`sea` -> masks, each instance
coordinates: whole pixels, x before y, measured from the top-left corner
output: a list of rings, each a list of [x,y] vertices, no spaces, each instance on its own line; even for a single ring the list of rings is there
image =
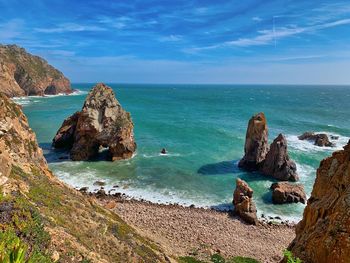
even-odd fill
[[[275,180],[256,172],[252,173],[240,170],[237,165],[244,152],[244,144],[248,121],[255,113],[264,112],[267,118],[270,144],[279,133],[283,133],[287,138],[289,155],[296,163],[300,181],[304,185],[307,195],[310,196],[320,161],[343,147],[350,140],[350,86],[254,85],[193,85],[155,84],[110,84],[123,108],[130,112],[133,119],[137,150],[132,159],[114,162],[100,160],[88,161],[71,161],[63,158],[67,153],[52,149],[51,142],[64,119],[82,108],[83,102],[94,83],[76,83],[71,86],[77,91],[70,95],[14,98],[15,102],[22,105],[31,127],[35,132],[51,169],[58,178],[75,188],[89,187],[89,191],[97,191],[100,187],[93,184],[97,181],[104,181],[106,191],[123,193],[132,198],[166,204],[175,204],[225,210],[232,209],[232,201],[236,178],[240,178],[248,182],[253,189],[259,216],[279,217],[292,221],[297,221],[301,218],[305,205],[299,204],[272,205],[270,186]],[[332,140],[336,147],[318,147],[307,141],[300,141],[297,136],[306,131],[310,131],[339,136],[338,140]],[[165,147],[168,153],[164,155],[159,153]]]

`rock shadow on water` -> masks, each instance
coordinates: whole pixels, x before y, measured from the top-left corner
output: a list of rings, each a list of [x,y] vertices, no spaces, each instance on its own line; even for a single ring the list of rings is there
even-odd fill
[[[198,169],[197,173],[199,174],[206,175],[219,175],[236,173],[240,173],[242,171],[237,167],[238,160],[234,160],[232,161],[224,161],[217,163],[208,164],[204,165]]]

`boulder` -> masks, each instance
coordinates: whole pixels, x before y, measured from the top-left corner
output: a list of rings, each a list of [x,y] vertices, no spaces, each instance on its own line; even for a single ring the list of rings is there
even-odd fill
[[[110,159],[114,161],[117,160],[131,158],[136,149],[136,145],[133,132],[133,123],[130,114],[123,109],[115,97],[113,90],[105,84],[99,83],[91,90],[86,99],[83,107],[81,111],[74,114],[64,121],[53,140],[53,147],[60,148],[64,147],[70,149],[70,156],[72,160],[90,160],[98,155],[100,147],[107,148]]]
[[[297,137],[301,140],[306,140],[311,141],[315,144],[314,145],[322,147],[326,146],[329,147],[333,147],[335,146],[334,143],[330,142],[327,134],[323,134],[323,133],[318,134],[311,132],[306,132],[301,135]],[[338,136],[331,136],[332,139],[338,139]]]
[[[343,150],[334,152],[331,157],[324,159],[317,170],[317,174],[314,186],[303,215],[303,219],[299,223],[296,228],[296,237],[289,247],[294,256],[298,257],[304,262],[315,262],[319,263],[338,262],[349,262],[350,256],[350,140]]]
[[[263,162],[268,151],[268,129],[266,119],[264,113],[261,112],[253,116],[249,121],[247,130],[246,134],[245,149],[244,147],[245,154],[238,164],[240,168],[250,171],[258,170],[261,166]]]
[[[300,202],[305,204],[306,202],[306,196],[303,185],[301,184],[293,184],[286,182],[277,182],[279,183],[274,183],[272,184],[270,189],[272,190],[272,200],[274,204],[295,203],[296,203]]]
[[[255,204],[253,200],[253,191],[246,182],[242,180],[240,178],[236,178],[236,187],[233,196],[233,202],[234,208],[235,213],[243,219],[247,223],[256,225],[258,223],[257,214],[256,215],[257,211]]]
[[[280,133],[270,146],[270,149],[266,156],[266,158],[261,169],[261,172],[266,175],[270,176],[276,179],[283,181],[297,181],[299,178],[297,174],[297,170],[296,165],[289,157],[287,149],[287,141],[285,137]]]

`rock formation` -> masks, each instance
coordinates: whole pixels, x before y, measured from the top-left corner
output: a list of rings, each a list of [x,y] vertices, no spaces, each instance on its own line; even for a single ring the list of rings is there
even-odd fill
[[[50,65],[43,59],[37,56],[33,56],[25,51],[26,50],[15,45],[0,45],[0,92],[1,92],[10,97],[17,96],[43,95],[47,94],[70,93],[72,92],[69,80],[59,71]]]
[[[297,170],[296,165],[289,157],[287,149],[287,142],[285,137],[280,133],[270,146],[270,149],[266,156],[266,158],[261,169],[261,172],[266,175],[271,176],[276,179],[283,181],[296,181],[299,179],[296,170]]]
[[[277,182],[279,183],[274,183],[272,184],[270,189],[272,190],[272,200],[274,204],[295,203],[296,203],[300,202],[305,204],[307,199],[306,200],[306,195],[302,184],[293,184],[286,182]]]
[[[243,158],[239,161],[239,167],[244,169],[250,171],[258,170],[261,166],[263,162],[268,151],[268,129],[266,119],[264,113],[258,113],[249,120],[248,126],[246,134],[245,149],[244,147],[245,154]]]
[[[237,215],[241,217],[244,221],[250,224],[254,224],[256,225],[258,221],[257,216],[257,212],[255,204],[253,200],[253,191],[246,182],[238,178],[236,180],[236,187],[233,196],[233,203],[235,210],[234,210]]]
[[[134,140],[133,125],[130,114],[123,109],[115,97],[113,90],[104,84],[99,83],[91,90],[86,99],[83,107],[81,111],[74,114],[65,120],[53,140],[53,146],[56,148],[66,148],[70,149],[70,155],[72,160],[88,160],[94,158],[98,153],[101,147],[108,148],[109,155],[113,161],[123,159],[131,158],[136,149],[136,144]]]
[[[27,120],[19,107],[4,95],[0,93],[0,215],[1,243],[6,245],[0,249],[1,259],[11,252],[18,240],[20,249],[26,248],[23,262],[99,262],[103,263],[114,262],[169,262],[170,260],[159,247],[158,245],[146,238],[141,236],[115,213],[102,207],[92,198],[87,197],[58,180],[51,172],[48,167],[33,131],[29,128]]]
[[[329,147],[334,147],[335,145],[331,142],[330,142],[328,137],[327,134],[323,134],[323,133],[318,134],[311,132],[306,132],[299,136],[298,135],[298,139],[303,140],[313,141],[314,145],[322,147],[326,146]],[[331,136],[332,138],[336,139],[339,137],[335,136]]]
[[[289,248],[295,256],[300,258],[303,262],[318,263],[340,262],[345,263],[350,262],[350,141],[342,151],[336,151],[329,157],[323,160],[320,165],[312,192],[305,209],[302,221],[297,225],[296,232],[296,237]]]

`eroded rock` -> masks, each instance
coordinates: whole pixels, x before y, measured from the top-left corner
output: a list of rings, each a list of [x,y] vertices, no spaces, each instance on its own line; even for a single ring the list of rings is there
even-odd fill
[[[109,158],[114,161],[117,160],[131,158],[136,149],[136,144],[134,140],[133,125],[130,114],[123,109],[115,97],[113,90],[105,84],[99,83],[91,90],[86,99],[83,107],[81,111],[76,113],[65,120],[53,140],[53,146],[57,148],[66,148],[70,149],[70,156],[72,160],[90,160],[98,155],[100,147],[107,148]]]
[[[246,134],[245,149],[244,147],[245,154],[243,158],[239,161],[239,167],[250,171],[258,170],[261,166],[265,158],[268,151],[268,129],[266,119],[264,113],[261,112],[253,116],[249,121],[247,130]]]
[[[298,135],[298,139],[302,140],[306,140],[310,141],[314,143],[314,145],[321,147],[333,147],[335,146],[334,143],[330,142],[329,139],[328,135],[323,133],[319,133],[319,134],[311,132],[306,132],[299,136]],[[332,134],[331,138],[334,139],[338,139],[338,136],[333,136]]]
[[[295,256],[306,262],[328,263],[329,262],[349,262],[350,256],[350,158],[350,141],[342,151],[335,151],[332,156],[327,158],[322,161],[317,171],[317,175],[313,189],[304,212],[302,221],[297,225],[296,232],[296,237],[289,248]]]
[[[241,217],[244,221],[250,224],[254,224],[256,225],[258,223],[256,206],[253,200],[253,191],[246,182],[240,179],[240,178],[236,178],[236,186],[233,197],[233,204],[235,209],[235,213]]]
[[[272,190],[272,200],[274,204],[295,203],[296,203],[300,202],[305,204],[306,202],[306,196],[303,185],[301,184],[293,184],[286,182],[277,182],[279,183],[274,183],[272,184],[270,189]]]
[[[290,160],[287,149],[287,141],[285,137],[280,133],[270,146],[270,149],[266,156],[266,158],[261,169],[261,172],[266,175],[271,176],[276,179],[284,181],[297,181],[299,178],[297,172],[296,164],[291,160]]]

